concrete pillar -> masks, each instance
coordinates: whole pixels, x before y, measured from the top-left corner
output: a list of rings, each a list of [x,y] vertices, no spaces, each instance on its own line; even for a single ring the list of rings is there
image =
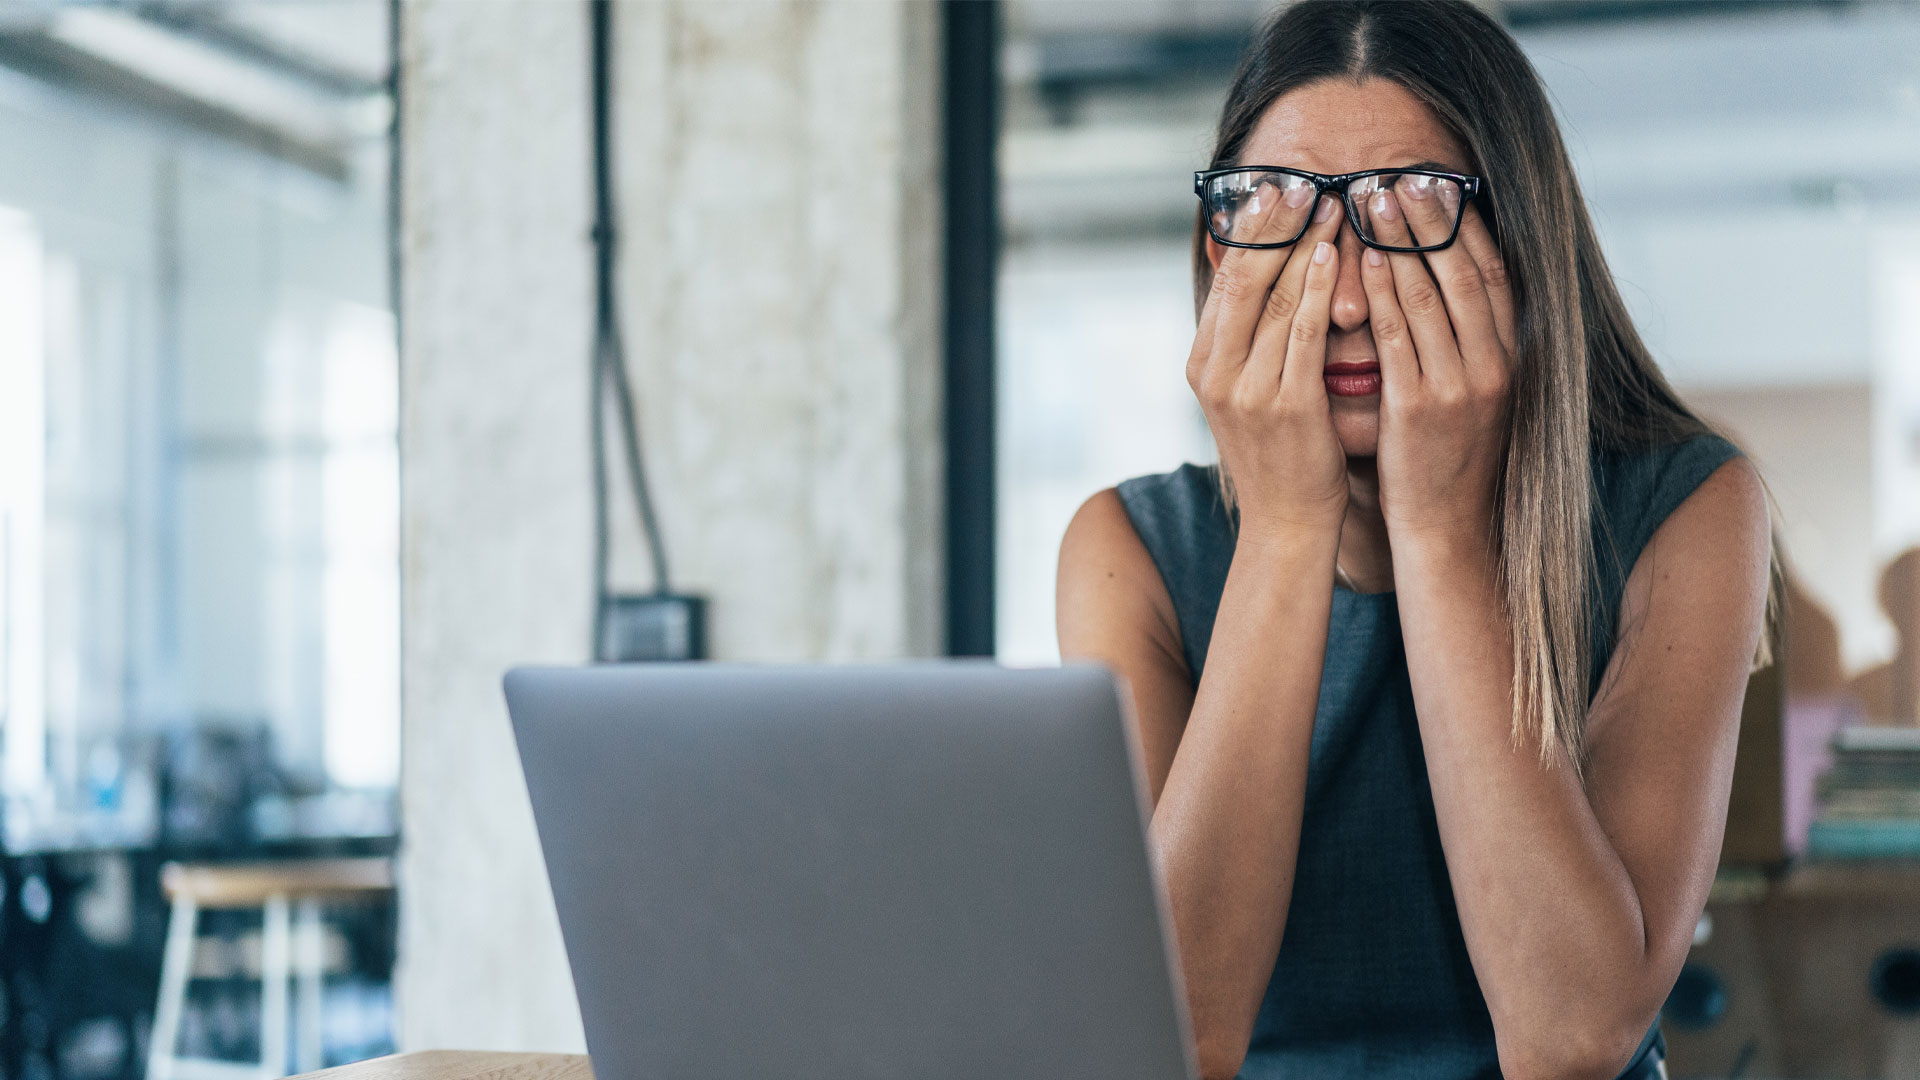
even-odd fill
[[[677,586],[710,594],[714,652],[725,659],[863,659],[935,653],[940,638],[938,8],[917,3],[672,2],[619,6],[616,115],[623,222],[623,310],[647,453]],[[499,689],[499,675],[515,662],[581,662],[589,645],[591,533],[586,403],[591,311],[586,13],[579,3],[414,0],[402,6],[403,172],[404,839],[399,1004],[402,1046],[580,1050],[584,1040]],[[629,501],[616,501],[616,586],[651,585]]]

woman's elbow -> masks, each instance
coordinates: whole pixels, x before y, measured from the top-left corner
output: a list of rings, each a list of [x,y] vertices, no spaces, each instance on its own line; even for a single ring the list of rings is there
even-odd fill
[[[1527,1038],[1503,1037],[1496,1039],[1501,1075],[1510,1080],[1614,1080],[1628,1066],[1646,1031],[1646,1023],[1636,1028],[1570,1019],[1552,1030],[1531,1033]]]
[[[1199,1040],[1196,1047],[1200,1080],[1235,1080],[1243,1063],[1247,1047],[1246,1041],[1242,1039],[1236,1047],[1221,1038]]]
[[[1196,1015],[1193,1020],[1193,1027],[1197,1064],[1201,1080],[1234,1080],[1243,1064],[1251,1040],[1251,1031],[1249,1027],[1205,1019]]]

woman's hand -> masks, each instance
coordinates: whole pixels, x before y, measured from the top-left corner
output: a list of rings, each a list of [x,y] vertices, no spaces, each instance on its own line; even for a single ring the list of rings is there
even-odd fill
[[[1216,269],[1187,366],[1188,380],[1201,404],[1236,493],[1242,533],[1306,528],[1339,530],[1348,496],[1345,456],[1332,425],[1323,372],[1331,298],[1339,262],[1334,243],[1343,219],[1336,199],[1320,198],[1305,236],[1289,247],[1272,249],[1229,248]],[[1297,189],[1299,205],[1290,205],[1275,192],[1258,211],[1244,212],[1235,232],[1254,243],[1269,235],[1283,237],[1296,231],[1312,189]]]
[[[1490,551],[1498,483],[1508,439],[1508,396],[1515,344],[1513,301],[1499,251],[1473,205],[1468,205],[1454,244],[1425,254],[1367,250],[1362,260],[1362,275],[1383,382],[1377,459],[1382,512],[1392,541],[1440,539]],[[1380,240],[1405,247],[1445,237],[1455,209],[1417,176],[1409,176],[1393,190],[1377,192],[1369,210]]]

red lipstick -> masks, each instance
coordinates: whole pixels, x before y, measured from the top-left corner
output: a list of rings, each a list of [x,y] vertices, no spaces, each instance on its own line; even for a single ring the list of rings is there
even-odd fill
[[[1324,368],[1324,378],[1327,391],[1331,396],[1356,397],[1380,393],[1382,383],[1378,363],[1373,361],[1358,362],[1327,362]]]

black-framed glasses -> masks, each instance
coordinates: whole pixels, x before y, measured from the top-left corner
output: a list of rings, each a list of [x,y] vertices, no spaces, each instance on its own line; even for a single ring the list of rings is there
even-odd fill
[[[1222,245],[1247,248],[1277,248],[1296,243],[1307,230],[1322,194],[1337,194],[1359,239],[1369,247],[1396,252],[1425,252],[1447,248],[1456,238],[1467,202],[1481,193],[1484,185],[1480,177],[1422,168],[1372,169],[1332,176],[1279,166],[1241,166],[1194,173],[1194,191],[1204,204],[1209,234]],[[1375,227],[1372,199],[1381,191],[1392,191],[1404,208],[1407,195],[1430,197],[1443,212],[1444,238],[1436,225],[1421,226],[1402,215],[1406,230],[1417,243],[1404,246],[1381,242]]]

